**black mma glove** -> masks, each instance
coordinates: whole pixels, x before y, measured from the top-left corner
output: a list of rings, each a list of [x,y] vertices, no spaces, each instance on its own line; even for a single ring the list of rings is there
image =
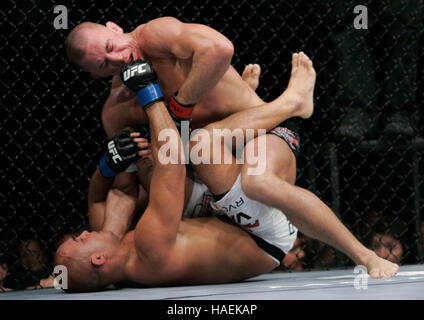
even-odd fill
[[[152,141],[150,140],[150,136],[149,125],[147,124],[137,124],[132,126],[133,131],[136,132],[140,133],[139,138],[143,138],[147,140],[148,142]]]
[[[135,60],[137,61],[122,65],[120,76],[122,81],[128,88],[136,93],[139,101],[144,109],[148,108],[150,106],[155,102],[163,100],[163,96],[161,92],[159,87],[156,82],[157,79],[156,74],[150,61]]]
[[[109,140],[107,145],[108,149],[104,156],[101,159],[99,165],[99,169],[102,175],[106,178],[111,178],[119,173],[124,171],[128,168],[130,164],[137,160],[139,157],[138,153],[139,149],[136,142],[135,143],[130,135],[130,131],[123,131],[116,135],[110,140]]]

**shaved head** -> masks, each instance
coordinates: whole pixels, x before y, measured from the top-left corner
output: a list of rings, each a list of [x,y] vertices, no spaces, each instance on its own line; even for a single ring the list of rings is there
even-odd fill
[[[81,67],[80,63],[86,54],[85,49],[87,45],[89,38],[89,31],[98,28],[104,28],[104,26],[96,23],[88,22],[83,22],[75,27],[69,34],[66,40],[66,53],[68,58],[72,64],[76,66]]]
[[[103,288],[110,283],[110,278],[121,267],[112,261],[113,259],[120,250],[120,241],[110,232],[93,232],[83,231],[78,237],[74,236],[62,243],[57,250],[55,257],[55,265],[62,265],[67,268],[68,286],[67,292],[97,291]]]
[[[103,288],[105,284],[101,280],[101,272],[91,265],[90,260],[90,256],[87,254],[81,253],[78,255],[71,255],[62,248],[59,248],[55,256],[55,265],[62,265],[66,267],[68,272],[68,292],[74,292],[95,291]]]

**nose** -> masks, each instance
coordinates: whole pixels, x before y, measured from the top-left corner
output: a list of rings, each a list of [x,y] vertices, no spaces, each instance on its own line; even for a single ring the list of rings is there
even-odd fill
[[[85,230],[85,231],[82,232],[78,238],[83,239],[87,238],[89,236],[89,232]]]

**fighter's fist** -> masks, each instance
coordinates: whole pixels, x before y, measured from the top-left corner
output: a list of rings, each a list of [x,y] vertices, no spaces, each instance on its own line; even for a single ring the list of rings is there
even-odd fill
[[[121,79],[126,86],[137,94],[138,99],[145,110],[154,103],[158,101],[163,100],[163,96],[158,85],[157,86],[156,79],[157,79],[156,74],[150,61],[137,60],[124,65],[122,66],[120,75]]]
[[[106,178],[110,178],[121,172],[125,171],[129,165],[139,158],[138,151],[139,153],[139,148],[131,135],[129,131],[124,131],[114,136],[107,144],[107,150],[105,154],[101,159],[99,164],[99,168],[102,175]]]

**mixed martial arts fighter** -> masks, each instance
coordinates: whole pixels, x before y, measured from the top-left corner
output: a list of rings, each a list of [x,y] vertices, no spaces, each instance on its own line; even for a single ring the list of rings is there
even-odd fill
[[[126,33],[114,23],[108,22],[106,26],[90,23],[84,23],[76,27],[70,34],[67,40],[67,52],[71,61],[98,78],[113,75],[111,93],[102,111],[103,124],[109,137],[119,133],[124,127],[146,122],[146,115],[142,112],[135,94],[126,89],[117,75],[122,65],[136,59],[149,59],[158,75],[158,84],[163,94],[165,103],[169,105],[172,117],[176,119],[192,118],[192,128],[198,128],[225,117],[235,112],[260,105],[264,103],[242,79],[230,64],[234,49],[231,42],[220,33],[204,25],[182,23],[175,18],[163,17],[149,22],[138,27],[130,33]],[[284,211],[289,220],[298,226],[302,226],[302,231],[309,236],[324,242],[347,254],[356,263],[366,265],[371,277],[382,277],[391,276],[397,272],[396,267],[379,260],[368,252],[348,231],[324,203],[307,190],[294,186],[296,171],[295,157],[287,143],[278,137],[269,135],[266,140],[266,173],[258,176],[253,175],[245,176],[242,169],[243,190],[252,199],[273,207],[287,207]],[[296,103],[304,97],[290,96],[280,96],[285,104]],[[270,181],[279,187],[269,189]]]
[[[154,163],[149,194],[149,202],[147,208],[138,222],[135,231],[128,232],[121,241],[111,232],[84,232],[77,237],[66,241],[58,248],[54,264],[67,266],[68,282],[70,291],[88,291],[101,289],[109,284],[124,281],[129,281],[147,286],[159,285],[217,283],[240,280],[272,270],[279,264],[272,256],[259,248],[256,237],[250,235],[238,227],[214,217],[203,217],[181,220],[184,205],[185,167],[180,137],[174,122],[163,102],[154,100],[144,105],[149,121],[152,154]],[[303,116],[302,105],[286,110],[278,98],[265,119],[278,118],[285,119],[294,116]],[[159,160],[161,149],[166,143],[172,154],[177,154],[177,163],[162,164]],[[158,139],[159,133],[165,129],[174,131],[174,138],[165,142]],[[267,108],[267,105],[250,110],[257,113],[259,108]],[[281,114],[275,117],[277,106]],[[214,188],[223,182],[216,180]],[[134,138],[137,143],[145,142]]]
[[[213,246],[203,225],[200,229],[202,234],[209,240],[209,244],[203,241],[201,246],[202,256],[196,249],[200,241],[196,237],[189,239],[196,233],[182,232],[182,227],[186,221],[209,218],[188,219],[180,222],[184,204],[184,192],[185,168],[179,170],[174,168],[182,167],[181,163],[164,165],[157,161],[160,157],[157,153],[160,148],[160,143],[157,138],[161,129],[177,128],[170,124],[170,115],[164,114],[164,105],[155,102],[161,101],[160,94],[143,93],[146,99],[141,99],[150,119],[153,155],[155,160],[149,193],[149,205],[136,227],[135,234],[120,241],[111,233],[106,232],[98,233],[83,232],[78,238],[66,242],[57,250],[56,263],[68,266],[69,282],[72,290],[94,290],[99,289],[110,283],[126,280],[149,285],[192,283],[210,283],[242,279],[257,266],[246,265],[244,270],[239,270],[240,265],[225,264],[227,278],[216,272],[214,276],[209,275],[211,263],[215,269],[225,261],[216,256],[216,252],[224,251],[227,245],[217,250],[217,246],[224,244],[221,238],[216,238]],[[269,263],[259,264],[272,270],[282,259],[273,250],[278,247],[287,253],[297,236],[290,237],[293,233],[287,228],[285,234],[283,224],[289,225],[283,213],[253,201],[245,196],[241,187],[239,166],[234,163],[229,171],[225,165],[206,165],[206,169],[214,171],[215,179],[206,177],[209,181],[208,187],[213,190],[218,190],[227,185],[224,176],[220,176],[224,171],[228,178],[231,190],[220,199],[211,203],[214,209],[220,210],[229,202],[243,202],[239,207],[251,214],[257,214],[255,218],[259,225],[252,227],[247,226],[248,230],[266,240],[266,244],[271,244],[272,249],[257,244],[268,253],[267,259],[274,262],[273,266]],[[240,112],[216,124],[215,128],[224,125],[231,128],[231,122],[239,129],[250,118],[258,128],[264,127],[270,129],[277,123],[293,116],[309,117],[313,107],[307,103],[294,104],[288,107],[283,104],[282,99],[278,98],[267,105]],[[294,55],[292,77],[286,92],[301,90],[310,92],[304,96],[306,100],[312,99],[312,95],[315,75],[311,71],[313,63],[305,56]],[[143,90],[147,87],[159,88],[154,86],[154,78],[144,72],[140,77],[136,75],[130,87],[137,91]],[[190,256],[197,256],[196,266],[199,271],[194,272],[190,278],[185,278],[188,269],[193,267]],[[175,133],[177,140],[172,146],[177,155],[180,143],[179,135]],[[155,117],[169,126],[162,126],[154,121]],[[165,232],[164,240],[154,241],[157,236],[161,236]],[[187,254],[187,259],[183,262],[181,257],[173,256]],[[223,146],[227,151],[231,154],[232,146]],[[174,178],[178,178],[183,181],[174,185]],[[222,166],[226,167],[223,171],[213,169]],[[241,250],[235,260],[241,261]],[[165,277],[159,270],[171,273]],[[195,167],[201,175],[201,165]],[[178,176],[177,171],[183,171],[184,175]],[[146,276],[146,270],[150,271],[150,277]],[[156,182],[165,178],[167,182]],[[214,265],[210,260],[211,255],[214,259]],[[175,199],[175,194],[180,196],[179,200]],[[136,250],[130,250],[134,243]],[[170,224],[171,214],[174,219]],[[162,167],[173,167],[167,170]],[[157,174],[163,171],[166,175]],[[202,271],[206,273],[202,279]],[[166,231],[160,231],[162,226]],[[192,246],[187,245],[192,240]],[[207,267],[202,264],[207,261]]]

